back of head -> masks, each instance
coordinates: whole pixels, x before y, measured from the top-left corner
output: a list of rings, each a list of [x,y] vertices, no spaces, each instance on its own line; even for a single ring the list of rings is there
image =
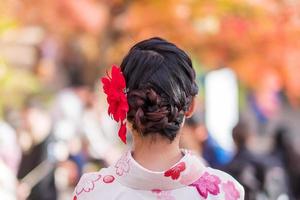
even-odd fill
[[[123,60],[121,65],[121,69],[125,77],[128,92],[127,96],[129,107],[129,111],[127,115],[128,121],[132,123],[134,129],[144,136],[148,135],[159,134],[173,141],[180,128],[181,123],[183,122],[184,114],[188,109],[192,101],[193,96],[197,95],[198,88],[195,82],[195,72],[192,66],[191,60],[186,53],[173,44],[165,40],[158,38],[152,38],[140,42],[133,46]]]

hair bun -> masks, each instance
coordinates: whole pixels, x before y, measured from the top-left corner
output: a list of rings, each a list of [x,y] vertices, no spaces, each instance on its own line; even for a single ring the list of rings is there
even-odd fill
[[[151,87],[147,89],[136,90],[129,92],[127,97],[129,105],[130,111],[127,116],[129,121],[133,122],[133,128],[139,132],[144,135],[151,133],[159,133],[165,136],[171,140],[174,139],[182,121],[183,115],[179,115],[179,109],[175,106],[170,106],[167,100],[158,95]]]
[[[122,61],[121,68],[126,80],[126,85],[130,91],[127,94],[129,109],[127,116],[128,121],[132,123],[132,127],[142,135],[155,134],[159,134],[167,138],[171,141],[175,138],[179,130],[183,120],[184,114],[188,109],[191,103],[192,97],[197,94],[198,88],[195,82],[195,72],[193,68],[191,60],[187,54],[175,45],[165,40],[158,38],[152,38],[140,42],[133,46]]]

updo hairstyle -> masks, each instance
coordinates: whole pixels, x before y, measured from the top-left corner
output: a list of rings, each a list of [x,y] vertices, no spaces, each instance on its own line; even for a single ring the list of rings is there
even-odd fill
[[[191,60],[185,52],[173,44],[160,38],[152,38],[139,42],[133,46],[123,60],[121,65],[121,69],[125,77],[127,88],[127,97],[129,106],[129,110],[127,114],[127,120],[132,123],[133,128],[139,133],[144,136],[151,134],[159,134],[173,141],[177,134],[183,121],[184,113],[188,110],[193,98],[198,93],[198,88],[195,82],[195,72],[193,68]]]

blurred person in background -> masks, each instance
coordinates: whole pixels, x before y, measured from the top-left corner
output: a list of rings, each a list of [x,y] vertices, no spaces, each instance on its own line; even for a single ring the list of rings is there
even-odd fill
[[[300,128],[300,122],[299,124],[300,114],[299,109],[290,106],[287,100],[287,96],[283,95],[282,97],[282,106],[280,114],[280,119],[276,125],[272,130],[272,132],[270,135],[273,142],[270,151],[270,156],[276,160],[268,164],[274,164],[275,169],[279,169],[278,172],[280,172],[281,177],[285,177],[285,181],[281,181],[278,183],[284,183],[286,191],[290,192],[291,199],[300,199],[300,192],[299,188],[300,182],[300,136],[299,132]],[[286,180],[289,183],[285,183]],[[280,184],[277,185],[280,187]],[[272,187],[269,188],[272,189]]]
[[[86,106],[90,100],[91,93],[91,89],[90,85],[87,85],[85,80],[84,73],[84,68],[86,64],[86,60],[79,47],[71,42],[69,42],[64,49],[59,64],[64,70],[67,81],[66,86],[59,90],[55,97],[52,104],[51,113],[53,120],[54,126],[54,130],[58,126],[60,122],[73,125],[75,129],[80,131],[80,124],[84,110]],[[71,136],[66,135],[66,133],[59,134],[53,133],[58,137],[66,138]]]
[[[296,138],[289,136],[288,136],[284,138],[286,139],[284,143],[285,148],[284,156],[287,162],[286,164],[288,172],[290,182],[291,190],[296,200],[300,199],[300,192],[299,188],[300,184],[300,155],[299,140],[299,136]],[[299,131],[296,133],[299,134]]]
[[[48,145],[52,136],[52,122],[49,114],[39,102],[33,99],[29,99],[22,112],[22,123],[18,130],[19,132],[19,139],[22,150],[22,157],[17,176],[20,182],[20,191],[25,193],[20,195],[29,200],[55,200],[57,196],[54,177],[54,170],[55,166],[48,160]]]
[[[281,125],[275,129],[275,133],[273,135],[273,147],[269,155],[266,163],[267,169],[265,185],[266,191],[271,199],[275,199],[278,197],[283,195],[292,199],[293,193],[292,195],[292,191],[300,185],[293,186],[293,180],[297,177],[292,171],[293,165],[290,160],[292,156],[290,153],[292,153],[288,150],[293,148],[288,138],[289,134],[287,128]],[[296,158],[296,162],[300,162]],[[295,160],[296,156],[292,159]]]
[[[81,151],[83,143],[82,138],[83,134],[82,125],[82,117],[89,102],[92,94],[90,86],[86,84],[84,77],[84,69],[86,62],[86,60],[79,47],[70,41],[65,47],[60,61],[61,67],[65,70],[68,82],[67,86],[59,91],[54,98],[51,107],[51,116],[53,121],[54,149],[57,149],[53,152],[55,158],[59,161],[65,161],[70,159],[77,164],[79,176],[81,174],[87,159],[85,154]]]
[[[86,142],[86,146],[85,147],[89,155],[90,159],[94,160],[98,160],[102,165],[98,167],[105,167],[114,163],[119,157],[122,153],[123,150],[122,145],[120,145],[120,142],[113,137],[111,137],[111,132],[117,131],[117,127],[116,125],[107,114],[107,108],[104,104],[104,97],[98,96],[96,91],[95,94],[91,94],[89,102],[86,107],[83,114],[82,119],[82,126],[83,136]],[[120,146],[120,148],[115,147]]]
[[[76,43],[70,43],[64,50],[61,60],[61,65],[65,70],[69,84],[57,93],[51,106],[51,114],[53,121],[53,132],[54,140],[51,144],[53,158],[59,163],[55,173],[57,187],[59,191],[59,199],[68,199],[71,192],[69,190],[74,187],[82,174],[92,171],[97,171],[104,167],[115,162],[121,153],[121,148],[115,148],[119,146],[119,142],[111,137],[111,132],[115,131],[116,124],[112,122],[107,114],[106,108],[97,94],[85,78],[84,69],[87,65],[85,57]]]
[[[290,187],[292,194],[295,198],[296,199],[300,199],[300,192],[299,188],[300,182],[300,159],[299,136],[299,132],[296,128],[296,132],[292,132],[295,134],[291,134],[291,130],[286,127],[282,127],[284,128],[279,128],[276,132],[275,149],[274,147],[273,153],[276,153],[283,163],[283,165],[286,169],[288,174],[288,179],[290,182]]]
[[[208,132],[207,139],[204,141],[203,146],[203,158],[208,162],[210,166],[217,169],[221,169],[229,162],[232,157],[232,153],[231,153],[226,150],[216,141],[212,135]]]
[[[264,181],[265,167],[263,163],[263,157],[259,157],[255,155],[249,150],[247,146],[249,143],[251,137],[251,133],[246,122],[241,120],[234,128],[232,132],[232,136],[236,147],[236,152],[231,162],[226,166],[225,165],[225,170],[234,177],[244,186],[245,190],[245,199],[249,200],[253,200],[258,199],[261,194],[263,190],[264,185]]]

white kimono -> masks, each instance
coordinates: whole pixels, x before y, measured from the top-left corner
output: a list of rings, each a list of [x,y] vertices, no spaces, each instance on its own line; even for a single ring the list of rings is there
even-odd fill
[[[181,160],[168,170],[161,172],[157,172],[146,169],[137,163],[133,158],[130,151],[126,152],[114,165],[100,170],[99,172],[84,174],[75,189],[73,200],[161,200],[187,200],[205,199],[240,200],[244,200],[244,189],[238,182],[229,175],[221,171],[206,167],[203,164],[197,157],[187,150],[183,150],[184,155]]]

